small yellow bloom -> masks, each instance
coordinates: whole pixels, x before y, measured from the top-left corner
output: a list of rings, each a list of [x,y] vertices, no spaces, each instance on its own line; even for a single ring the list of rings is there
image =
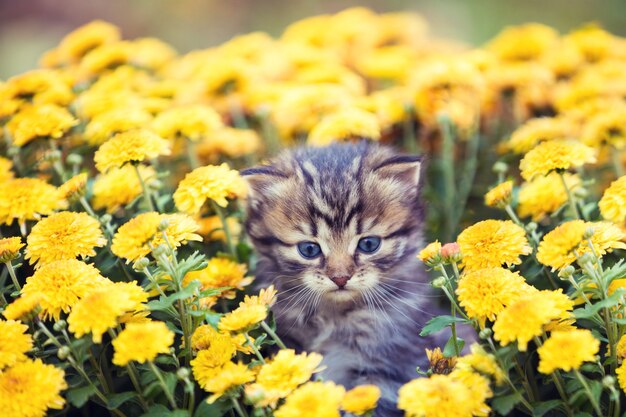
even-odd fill
[[[51,214],[56,210],[65,207],[65,203],[63,197],[58,189],[42,180],[34,178],[19,178],[0,183],[0,195],[4,196],[0,200],[0,223],[11,225],[15,219],[21,224],[28,220],[37,220],[43,215],[47,215]]]
[[[477,373],[491,377],[499,385],[503,383],[506,377],[504,372],[497,363],[496,359],[493,355],[488,353],[478,344],[475,343],[470,346],[471,353],[458,358],[455,369],[464,370],[470,370]]]
[[[541,142],[559,139],[567,139],[573,137],[575,132],[574,127],[571,122],[558,118],[543,117],[529,120],[516,129],[512,134],[507,144],[507,148],[518,154],[523,154],[528,152]]]
[[[430,243],[423,249],[419,253],[417,257],[423,262],[429,266],[433,266],[441,262],[441,252],[442,244],[437,240],[434,242]]]
[[[173,196],[177,208],[181,211],[193,215],[198,214],[208,198],[222,207],[226,207],[228,203],[227,198],[235,198],[245,196],[247,188],[244,181],[236,170],[230,170],[228,164],[224,163],[218,167],[212,165],[198,168],[187,174],[183,180],[179,183],[178,187]]]
[[[188,272],[184,278],[183,284],[186,285],[193,280],[199,280],[202,285],[202,289],[208,289],[224,287],[233,287],[233,289],[222,292],[221,296],[231,299],[235,297],[236,290],[241,290],[252,282],[253,278],[249,277],[245,277],[247,270],[246,265],[237,263],[226,258],[211,258],[208,262],[207,266],[203,270]]]
[[[99,210],[105,208],[109,214],[117,211],[122,207],[134,201],[143,191],[138,177],[133,166],[128,164],[118,168],[113,168],[104,174],[100,174],[93,183],[93,198],[92,203],[94,209]],[[151,166],[138,165],[139,174],[144,182],[147,183],[156,178],[156,172]]]
[[[126,41],[118,41],[113,43],[103,44],[87,52],[79,64],[77,72],[81,78],[89,78],[113,69],[122,65],[126,64],[130,61],[131,51],[131,43]]]
[[[425,349],[426,354],[429,362],[429,366],[430,370],[433,374],[439,374],[446,375],[452,372],[456,365],[457,357],[455,356],[449,357],[445,357],[439,347],[434,348],[436,349]]]
[[[524,229],[510,221],[486,220],[477,223],[467,228],[458,236],[457,241],[460,246],[463,257],[462,265],[467,271],[492,267],[498,267],[504,264],[508,266],[521,264],[520,256],[532,253],[532,249],[527,239]]]
[[[168,354],[174,339],[174,333],[168,328],[164,322],[156,321],[149,321],[137,323],[128,323],[123,331],[119,333],[112,343],[114,350],[114,355],[112,361],[115,365],[124,366],[133,360],[141,363],[154,361],[158,354]]]
[[[616,369],[616,373],[619,385],[621,389],[625,392],[626,392],[626,361],[625,361]]]
[[[12,170],[13,166],[13,165],[12,161],[6,158],[0,156],[0,183],[10,180],[14,178],[14,174]]]
[[[140,128],[148,125],[152,121],[152,116],[146,109],[133,107],[129,108],[122,107],[96,114],[89,123],[85,127],[84,137],[89,145],[100,145],[116,134]]]
[[[131,50],[130,62],[137,67],[146,69],[157,70],[161,68],[176,57],[177,53],[171,46],[160,40],[155,38],[140,38],[132,41],[131,44]]]
[[[43,417],[48,415],[48,409],[63,410],[66,400],[60,395],[60,391],[67,389],[64,371],[50,364],[46,364],[40,359],[19,362],[0,373],[0,406],[3,416],[10,417]]]
[[[7,306],[3,312],[4,317],[8,320],[18,320],[26,322],[40,311],[39,306],[42,296],[40,293],[30,293],[32,294],[23,295],[16,299]]]
[[[83,212],[78,213],[65,211],[53,214],[46,218],[39,221],[33,228],[27,239],[26,259],[37,268],[54,261],[69,259],[91,257],[96,255],[95,248],[105,246],[107,241],[103,234],[98,220]]]
[[[578,369],[584,362],[591,361],[595,361],[595,355],[599,352],[600,343],[589,330],[583,329],[575,329],[567,331],[554,331],[541,347],[537,349],[539,356],[539,363],[538,368],[539,372],[546,374],[553,373],[556,369],[561,369],[567,372],[573,369]]]
[[[9,103],[15,103],[12,107],[13,112],[0,109],[1,116],[8,116],[21,109],[25,109],[32,104],[37,105],[51,104],[63,107],[68,106],[74,97],[67,74],[61,71],[46,69],[38,69],[29,71],[11,78],[7,82],[4,89],[0,89],[0,96]]]
[[[223,124],[220,115],[209,106],[193,105],[194,106],[177,107],[167,110],[159,114],[154,120],[151,125],[153,130],[162,137],[168,139],[174,139],[178,137],[183,137],[195,142],[212,134],[222,128]]]
[[[277,292],[273,284],[268,287],[260,290],[258,295],[250,296],[245,294],[243,302],[239,305],[254,306],[263,306],[267,308],[273,306],[276,301]]]
[[[157,158],[158,156],[170,154],[170,147],[169,142],[150,131],[143,129],[138,129],[117,134],[99,147],[94,156],[94,160],[97,169],[101,172],[106,172],[113,168],[118,168],[128,163],[137,163],[149,159]]]
[[[73,117],[69,111],[62,107],[52,104],[44,104],[27,108],[23,110],[15,116],[7,123],[6,128],[14,145],[21,147],[38,138],[45,138],[58,139],[62,137],[73,127],[78,124],[78,120]]]
[[[500,59],[513,61],[520,60],[532,60],[538,58],[553,49],[557,44],[559,37],[558,31],[548,26],[536,23],[529,23],[523,25],[507,27],[491,40],[487,47],[491,51],[497,55]]]
[[[222,316],[219,322],[218,327],[220,331],[237,332],[246,332],[262,321],[267,317],[268,311],[267,307],[263,305],[245,305],[242,302],[238,308]]]
[[[472,407],[472,416],[481,416],[485,417],[491,415],[491,408],[486,404],[486,400],[494,396],[490,386],[490,379],[465,367],[461,367],[454,370],[449,376],[453,380],[463,383],[470,391],[473,402]]]
[[[345,388],[330,382],[308,382],[295,390],[286,400],[284,404],[275,411],[274,415],[277,417],[339,417],[340,413],[339,409],[345,393]]]
[[[28,326],[18,321],[10,320],[6,321],[0,320],[0,374],[5,367],[12,366],[16,363],[27,359],[26,353],[32,349],[33,345],[33,341],[31,335],[27,333]]]
[[[230,158],[236,158],[257,152],[262,146],[262,141],[257,132],[251,129],[239,129],[228,127],[223,127],[213,133],[208,137],[198,143],[196,149],[199,157],[207,161],[215,161],[221,154]]]
[[[590,24],[576,30],[566,36],[565,39],[575,44],[578,49],[582,52],[586,59],[591,62],[597,61],[610,55],[616,46],[616,37],[600,27]]]
[[[86,187],[88,178],[86,173],[82,173],[77,175],[76,175],[71,178],[59,187],[59,191],[64,199],[70,201],[77,200],[84,195],[86,191]]]
[[[214,216],[205,217],[197,219],[196,220],[200,226],[199,232],[198,233],[210,241],[221,241],[226,243],[226,235],[223,228],[223,224],[219,216],[213,215]],[[226,221],[231,235],[231,239],[237,240],[243,228],[237,218],[230,216],[232,217],[227,217]]]
[[[329,144],[334,141],[359,140],[365,139],[378,140],[381,135],[381,127],[376,115],[361,109],[349,107],[349,108],[342,109],[323,118],[311,131],[307,140],[308,144],[314,146],[324,146]]]
[[[616,224],[623,225],[626,223],[626,176],[623,176],[612,182],[610,186],[605,190],[601,199],[598,205],[603,218]]]
[[[541,143],[526,154],[520,163],[520,168],[522,177],[527,180],[531,180],[538,176],[544,176],[553,171],[561,171],[579,167],[587,163],[596,163],[596,151],[592,148],[581,143],[571,140],[555,140]]]
[[[380,389],[374,385],[361,385],[352,389],[346,393],[342,402],[342,409],[347,412],[360,416],[376,408],[378,400],[379,400],[381,393]]]
[[[236,341],[229,334],[218,332],[212,325],[200,325],[194,332],[191,338],[191,346],[193,350],[200,351],[207,351],[202,360],[199,360],[203,365],[213,367],[222,365],[226,362],[231,359],[235,352],[236,348]]]
[[[616,348],[616,352],[618,357],[621,358],[626,358],[626,335],[623,335],[618,342]]]
[[[404,411],[407,417],[472,417],[478,398],[473,398],[471,390],[465,384],[446,375],[433,375],[429,378],[414,379],[402,386],[398,393],[398,408]]]
[[[569,201],[559,173],[552,172],[545,176],[539,176],[528,182],[523,183],[519,190],[518,199],[518,213],[520,217],[526,217],[531,216],[533,221],[539,221],[557,210]],[[575,174],[563,173],[564,180],[570,192],[580,188],[581,184],[580,178]]]
[[[101,45],[118,41],[121,37],[119,28],[107,22],[99,20],[95,20],[76,29],[64,37],[59,44],[58,49],[60,56],[65,60],[69,62],[76,62],[82,58],[89,51]]]
[[[24,246],[20,237],[12,237],[8,238],[0,238],[0,263],[6,263],[18,258],[20,255],[20,251]]]
[[[614,147],[618,151],[623,150],[626,145],[626,128],[623,123],[626,118],[626,108],[611,108],[590,118],[585,125],[581,137],[581,141],[585,144],[592,147],[598,148],[606,145]]]
[[[499,184],[495,187],[485,194],[485,204],[490,207],[504,208],[511,203],[513,186],[513,181],[509,180]]]

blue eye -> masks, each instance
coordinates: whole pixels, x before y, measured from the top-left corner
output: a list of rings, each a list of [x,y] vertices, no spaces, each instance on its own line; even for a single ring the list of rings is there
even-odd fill
[[[381,238],[374,236],[367,236],[369,237],[364,237],[359,240],[357,247],[361,252],[366,253],[374,253],[380,247],[381,243]]]
[[[297,244],[298,251],[302,257],[308,259],[312,259],[318,257],[321,253],[321,249],[320,245],[314,242],[306,241],[308,242],[301,242]]]

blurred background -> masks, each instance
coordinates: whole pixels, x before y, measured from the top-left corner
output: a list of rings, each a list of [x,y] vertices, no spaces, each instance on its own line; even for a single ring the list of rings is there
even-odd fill
[[[62,36],[80,25],[97,18],[109,21],[121,27],[125,38],[148,36],[157,37],[171,44],[180,52],[216,45],[238,34],[254,31],[264,31],[278,36],[288,24],[298,19],[317,14],[333,12],[352,6],[367,6],[378,12],[411,10],[422,14],[429,21],[432,34],[477,45],[483,43],[505,26],[533,21],[548,24],[564,33],[587,22],[596,22],[615,34],[626,36],[626,2],[621,0],[477,0],[299,0],[112,0],[0,0],[0,80],[35,67],[40,55],[58,43]]]

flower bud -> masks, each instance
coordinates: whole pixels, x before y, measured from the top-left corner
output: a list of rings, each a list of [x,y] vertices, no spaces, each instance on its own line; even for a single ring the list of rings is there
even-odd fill
[[[109,213],[105,214],[100,217],[100,221],[105,224],[111,223],[112,217]]]
[[[58,320],[58,321],[54,323],[53,328],[54,331],[59,332],[66,328],[67,326],[67,324],[65,320]]]
[[[583,200],[589,196],[589,192],[586,187],[578,187],[573,190],[573,195],[578,199],[579,199]]]
[[[176,373],[178,379],[181,380],[185,380],[189,378],[190,374],[190,373],[189,369],[185,367],[182,367],[178,369]]]
[[[57,357],[62,360],[66,360],[69,357],[70,353],[70,348],[67,346],[64,346],[60,347],[57,353]]]
[[[508,172],[509,168],[507,163],[500,161],[499,161],[495,163],[494,164],[492,168],[492,169],[494,173],[502,174],[506,174],[504,173]]]
[[[136,271],[142,271],[146,268],[147,268],[150,262],[146,257],[142,257],[133,264],[133,269]]]
[[[594,264],[593,263],[595,262],[595,258],[594,255],[589,252],[587,252],[578,257],[578,258],[577,262],[582,266],[588,263]]]
[[[587,240],[588,239],[589,239],[594,235],[595,231],[593,227],[587,227],[583,235],[583,239]]]
[[[609,388],[614,387],[616,382],[616,378],[611,375],[607,375],[602,379],[602,383],[604,387]]]
[[[442,246],[440,251],[441,257],[444,263],[455,263],[459,262],[462,258],[462,256],[459,244],[455,242],[451,243],[448,243]]]
[[[441,243],[436,241],[427,245],[423,250],[419,252],[418,257],[423,262],[427,265],[431,267],[441,263]]]
[[[45,159],[51,162],[60,161],[62,155],[60,151],[56,150],[51,150],[46,154]]]
[[[512,201],[513,181],[509,180],[501,183],[496,186],[485,194],[484,200],[486,205],[490,207],[500,208],[502,209],[509,205]]]
[[[493,331],[489,328],[483,328],[479,333],[479,338],[483,340],[485,340],[491,337],[493,333]]]
[[[575,270],[574,266],[568,265],[559,271],[558,275],[561,279],[565,280],[569,280],[572,275],[574,274]]]
[[[25,245],[20,237],[9,237],[0,239],[0,263],[7,263],[20,257],[20,251]]]
[[[537,230],[538,226],[539,225],[535,222],[531,222],[526,225],[526,230],[531,233]]]
[[[170,224],[168,219],[162,219],[159,224],[158,226],[158,230],[162,232],[165,231],[166,231]]]
[[[71,153],[67,156],[66,161],[67,163],[71,165],[77,165],[75,166],[81,165],[83,161],[83,157],[81,155],[73,153]]]
[[[431,285],[436,288],[441,288],[445,286],[446,281],[444,277],[438,277],[431,282]]]
[[[163,182],[157,179],[153,179],[148,183],[148,187],[152,190],[156,190],[155,191],[159,190],[163,188]]]

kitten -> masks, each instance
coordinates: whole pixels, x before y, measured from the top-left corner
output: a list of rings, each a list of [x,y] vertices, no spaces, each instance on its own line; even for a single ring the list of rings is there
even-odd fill
[[[274,309],[279,335],[289,347],[308,352],[315,351],[323,354],[326,367],[321,376],[350,388],[363,383],[377,384],[383,391],[376,416],[402,415],[396,407],[397,391],[402,384],[418,376],[416,368],[429,369],[424,349],[442,345],[446,341],[418,337],[425,322],[438,312],[428,301],[429,287],[415,255],[421,247],[424,212],[420,197],[423,163],[420,157],[396,154],[391,148],[361,142],[356,144],[337,144],[324,148],[303,148],[284,152],[269,164],[242,171],[250,186],[246,229],[258,253],[257,280],[264,286],[274,284],[279,292],[279,300]]]

